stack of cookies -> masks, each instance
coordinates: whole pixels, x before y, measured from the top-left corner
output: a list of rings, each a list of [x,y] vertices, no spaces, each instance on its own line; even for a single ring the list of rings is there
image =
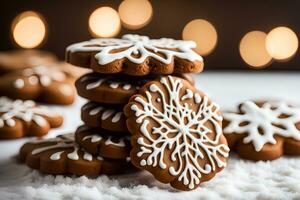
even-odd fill
[[[79,95],[89,100],[81,109],[81,117],[84,125],[78,128],[75,135],[64,135],[53,139],[43,140],[25,144],[21,149],[20,156],[28,165],[47,173],[58,174],[67,173],[94,176],[101,174],[114,174],[124,172],[131,163],[137,168],[147,170],[160,182],[169,183],[172,187],[182,190],[191,190],[196,188],[203,182],[209,180],[225,167],[229,151],[225,137],[222,132],[222,118],[218,106],[205,94],[194,87],[192,81],[185,73],[200,73],[203,69],[203,58],[192,50],[197,45],[193,42],[165,38],[157,39],[150,39],[146,36],[132,35],[125,35],[120,39],[95,39],[74,44],[67,48],[66,61],[74,65],[91,69],[90,73],[84,75],[77,80],[75,84]]]
[[[126,118],[123,112],[123,108],[127,104],[130,97],[137,93],[140,88],[146,83],[156,79],[165,74],[175,74],[192,82],[192,78],[184,72],[198,72],[202,70],[203,64],[202,60],[196,61],[200,56],[190,50],[189,42],[177,41],[171,39],[149,40],[149,37],[134,35],[126,35],[121,39],[96,39],[74,44],[68,47],[66,56],[67,62],[77,66],[90,68],[93,71],[84,75],[77,80],[75,84],[78,94],[89,101],[81,108],[81,118],[85,125],[78,128],[75,134],[75,141],[89,153],[122,163],[129,160],[131,147],[130,142],[130,134],[126,125]],[[191,59],[196,62],[188,62],[183,59]],[[173,60],[173,55],[177,55],[178,60]]]

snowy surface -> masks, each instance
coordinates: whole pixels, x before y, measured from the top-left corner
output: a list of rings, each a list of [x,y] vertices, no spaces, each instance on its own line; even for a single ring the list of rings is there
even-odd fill
[[[270,162],[255,162],[240,160],[233,154],[229,160],[227,168],[210,181],[202,184],[199,189],[189,192],[182,192],[171,189],[168,185],[161,184],[154,180],[151,175],[146,172],[138,172],[126,175],[110,177],[102,176],[95,179],[89,179],[85,177],[68,177],[43,175],[37,172],[17,163],[14,158],[18,151],[18,148],[29,139],[22,139],[11,141],[4,141],[0,142],[0,199],[72,199],[201,199],[296,199],[300,199],[300,158],[292,157],[283,157],[277,160]],[[201,74],[196,76],[197,87],[208,94],[225,109],[233,108],[239,101],[250,99],[279,99],[285,99],[300,104],[300,73],[233,73],[211,72]],[[68,133],[73,131],[81,124],[80,119],[80,107],[85,101],[78,98],[76,104],[66,107],[54,107],[54,109],[61,110],[65,117],[65,123],[63,127],[51,131],[47,137],[53,137],[58,134]]]

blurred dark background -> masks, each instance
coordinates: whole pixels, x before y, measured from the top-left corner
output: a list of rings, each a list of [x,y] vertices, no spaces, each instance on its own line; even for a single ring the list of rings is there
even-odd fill
[[[133,30],[122,29],[118,36],[128,33],[134,33],[147,35],[154,38],[165,37],[170,37],[178,39],[182,39],[182,31],[185,25],[192,20],[200,18],[207,20],[216,28],[218,35],[218,42],[216,47],[212,53],[204,57],[207,70],[244,69],[250,69],[248,65],[243,61],[239,53],[239,43],[242,37],[248,32],[254,30],[260,30],[267,33],[277,26],[286,26],[292,29],[299,37],[300,33],[300,1],[275,1],[269,0],[261,1],[257,0],[253,1],[248,0],[244,1],[191,0],[187,1],[177,0],[150,0],[153,8],[153,17],[150,23],[141,29]],[[122,1],[118,0],[112,0],[108,1],[100,0],[49,0],[45,1],[37,0],[5,0],[0,3],[1,20],[0,21],[1,34],[0,41],[0,51],[19,48],[13,41],[11,31],[11,24],[14,18],[19,14],[24,11],[30,10],[39,12],[45,19],[48,25],[48,38],[40,48],[51,51],[57,54],[60,58],[64,57],[65,47],[72,43],[88,39],[92,37],[88,29],[88,20],[91,13],[100,6],[109,6],[117,10]],[[273,62],[266,70],[300,70],[300,61],[299,50],[295,55],[286,62]]]

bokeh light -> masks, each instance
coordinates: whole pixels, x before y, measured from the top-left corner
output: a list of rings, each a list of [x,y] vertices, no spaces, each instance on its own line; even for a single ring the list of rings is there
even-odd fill
[[[121,28],[121,24],[119,16],[117,12],[117,11],[110,7],[101,7],[97,9],[90,15],[89,22],[89,29],[93,36],[98,37],[111,37],[115,36],[119,33]]]
[[[261,31],[252,31],[250,32],[249,32],[241,39],[239,47],[240,54],[243,59],[246,63],[252,67],[257,68],[262,68],[268,65],[272,60],[272,58],[268,53],[265,46],[265,42],[266,40],[267,34]]]
[[[46,36],[46,25],[45,21],[40,14],[37,13],[32,11],[27,11],[20,14],[13,20],[12,27],[12,32],[13,38],[17,45],[18,45],[23,48],[33,48],[39,46],[45,40]]]
[[[148,0],[124,0],[120,5],[118,10],[120,18],[124,27],[128,29],[132,29],[133,30],[141,28],[148,24],[151,21],[153,12],[151,4]]]
[[[266,48],[268,52],[274,59],[279,60],[285,60],[293,56],[296,52],[298,48],[298,39],[296,34],[290,28],[284,27],[277,27],[270,31],[267,36],[266,41]]]
[[[203,56],[207,55],[211,53],[215,47],[217,43],[217,32],[214,26],[209,22],[205,20],[201,19],[195,19],[190,22],[184,27],[183,31],[182,36],[184,40],[192,40],[196,42],[197,43],[196,52]]]

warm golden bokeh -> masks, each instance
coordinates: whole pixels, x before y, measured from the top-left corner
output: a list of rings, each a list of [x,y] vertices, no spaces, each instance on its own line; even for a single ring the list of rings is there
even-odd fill
[[[143,27],[149,23],[151,21],[153,12],[151,4],[148,0],[124,0],[120,5],[118,10],[122,23],[125,28],[135,30]]]
[[[117,11],[110,7],[101,7],[97,9],[90,15],[89,22],[89,29],[93,36],[98,37],[111,37],[115,36],[119,33],[121,28],[121,24],[119,16],[117,12]]]
[[[267,36],[266,41],[266,48],[268,52],[274,59],[279,60],[285,60],[293,56],[296,52],[298,48],[298,40],[297,36],[290,28],[284,27],[277,27],[270,31]]]
[[[29,48],[27,49],[33,48],[38,46],[43,42],[46,37],[46,26],[45,22],[41,16],[41,15],[35,12],[31,11],[26,11],[17,16],[14,20],[12,24],[12,32],[13,38],[17,45],[18,45],[23,48]]]
[[[201,19],[195,19],[197,20],[193,20],[187,24],[184,28],[182,35],[183,39],[186,40],[192,40],[196,42],[197,43],[196,52],[203,56],[207,55],[211,53],[215,47],[217,43],[217,33],[215,27],[209,22],[205,20]]]
[[[272,58],[268,53],[265,46],[265,42],[266,40],[267,34],[261,31],[252,31],[250,32],[249,32],[241,39],[239,47],[240,54],[243,59],[246,63],[252,67],[257,68],[262,68],[266,66],[271,62]]]

